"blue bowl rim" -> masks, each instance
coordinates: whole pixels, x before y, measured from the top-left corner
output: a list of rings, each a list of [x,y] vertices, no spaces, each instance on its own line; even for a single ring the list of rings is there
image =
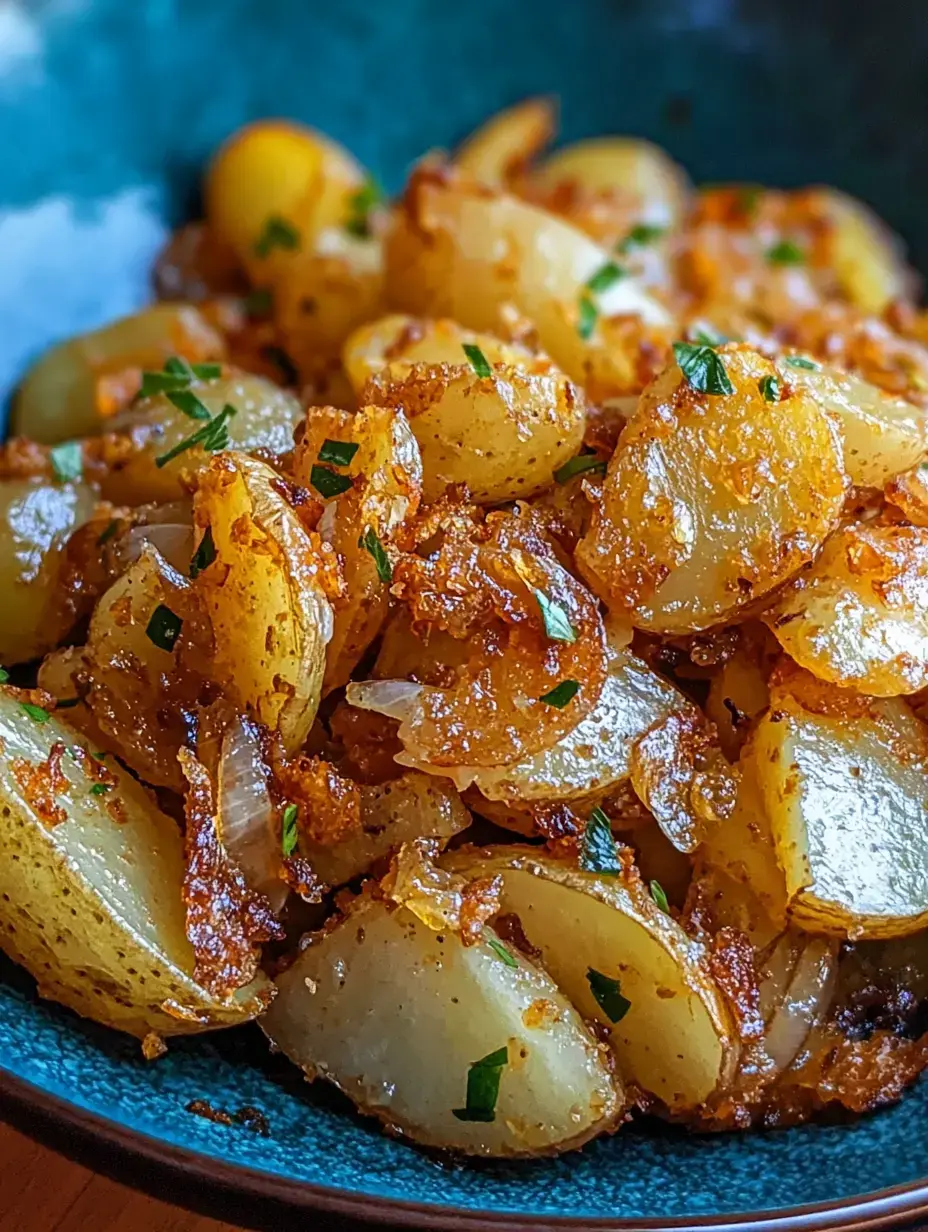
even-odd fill
[[[124,1157],[132,1156],[211,1187],[300,1210],[397,1227],[452,1232],[560,1232],[565,1229],[588,1229],[594,1232],[703,1232],[714,1229],[726,1232],[870,1232],[897,1227],[928,1213],[928,1178],[844,1200],[757,1212],[694,1218],[601,1218],[519,1215],[407,1202],[346,1191],[299,1181],[223,1161],[199,1151],[173,1145],[86,1110],[15,1075],[0,1065],[0,1099],[23,1110],[39,1113],[49,1125],[77,1132],[82,1138],[101,1141]]]

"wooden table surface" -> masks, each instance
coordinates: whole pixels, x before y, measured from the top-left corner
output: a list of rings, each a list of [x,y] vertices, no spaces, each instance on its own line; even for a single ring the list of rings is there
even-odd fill
[[[0,1105],[0,1232],[239,1232],[244,1228],[262,1232],[307,1232],[364,1232],[363,1226],[315,1213],[298,1214],[223,1191],[196,1185],[173,1174],[38,1118],[19,1105]]]

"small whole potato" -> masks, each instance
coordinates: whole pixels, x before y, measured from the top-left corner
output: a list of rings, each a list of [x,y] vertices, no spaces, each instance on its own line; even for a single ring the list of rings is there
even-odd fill
[[[772,363],[743,344],[714,349],[704,346],[679,351],[683,363],[701,359],[715,374],[714,393],[694,387],[675,361],[644,391],[636,413],[623,432],[608,469],[600,503],[594,509],[591,528],[578,547],[577,558],[584,577],[611,609],[628,611],[635,626],[662,634],[693,632],[736,617],[739,612],[791,576],[817,552],[840,515],[847,486],[840,433],[831,419],[809,395],[794,389]],[[707,383],[694,373],[695,383]]]
[[[0,482],[0,588],[3,598],[0,608],[0,663],[9,665],[34,659],[55,646],[68,631],[64,605],[59,603],[59,583],[65,545],[70,535],[92,517],[96,502],[94,490],[82,482],[57,484],[38,478],[28,479],[10,479]]]

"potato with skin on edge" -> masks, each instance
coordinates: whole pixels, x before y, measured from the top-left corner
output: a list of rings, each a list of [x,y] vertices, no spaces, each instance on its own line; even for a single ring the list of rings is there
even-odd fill
[[[193,980],[194,956],[185,931],[183,841],[175,820],[161,812],[147,791],[114,761],[99,762],[79,735],[55,715],[45,719],[26,712],[16,690],[0,690],[0,946],[37,978],[41,995],[60,1002],[83,1015],[141,1038],[153,1032],[160,1036],[189,1034],[248,1021],[263,1010],[274,989],[263,975],[225,999],[211,995]]]
[[[307,531],[286,497],[287,487],[269,466],[242,453],[223,453],[214,458],[201,476],[194,503],[195,522],[202,540],[209,530],[216,559],[199,573],[193,588],[211,623],[216,653],[204,668],[236,702],[280,736],[288,752],[299,748],[310,730],[319,702],[327,645],[333,634],[333,616],[328,594],[340,586],[335,556]]]
[[[612,876],[583,871],[573,859],[557,859],[536,848],[515,845],[460,849],[441,858],[442,866],[470,877],[502,877],[500,911],[517,916],[528,943],[540,950],[540,961],[584,1017],[598,1022],[608,1033],[623,1079],[660,1098],[671,1112],[683,1113],[699,1106],[731,1076],[739,1054],[733,1018],[709,968],[707,951],[656,904],[635,872],[625,864]],[[616,1001],[604,981],[618,981]]]
[[[97,497],[92,487],[82,482],[54,483],[38,478],[0,480],[0,584],[4,598],[0,607],[0,664],[10,665],[34,659],[53,648],[69,632],[72,619],[59,594],[67,538],[93,516]]]
[[[348,1095],[364,1113],[378,1117],[393,1133],[431,1146],[484,1156],[546,1155],[568,1150],[619,1124],[626,1100],[603,1052],[573,1007],[543,970],[500,941],[486,926],[466,945],[454,927],[443,927],[437,915],[430,926],[412,910],[362,894],[324,933],[316,935],[277,981],[278,997],[260,1024],[271,1041],[312,1078],[324,1077]],[[477,1061],[500,1056],[498,1091],[468,1110],[468,1074]]]
[[[762,617],[789,656],[819,679],[880,698],[915,693],[928,685],[928,530],[912,526],[859,524],[845,526],[830,537],[818,558],[792,581]]]
[[[790,917],[809,932],[860,939],[887,938],[914,933],[928,924],[928,794],[924,788],[928,771],[928,729],[902,700],[868,698],[820,681],[786,661],[771,679],[771,708],[758,724],[750,747],[749,764],[756,775],[778,862],[785,872]]]
[[[689,346],[688,354],[712,366],[716,393],[703,392],[691,384],[674,361],[646,390],[609,463],[601,501],[594,508],[591,529],[578,546],[577,559],[582,575],[613,611],[626,613],[638,628],[669,635],[696,631],[730,619],[786,579],[815,555],[840,516],[847,484],[838,429],[810,397],[788,388],[782,400],[767,400],[760,383],[778,375],[773,364],[743,344],[729,344],[717,349]],[[722,392],[725,376],[732,392]]]

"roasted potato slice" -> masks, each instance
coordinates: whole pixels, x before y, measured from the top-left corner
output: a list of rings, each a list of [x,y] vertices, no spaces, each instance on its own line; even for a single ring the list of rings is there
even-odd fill
[[[470,177],[491,187],[504,188],[523,173],[538,153],[550,142],[556,131],[557,103],[547,96],[526,99],[495,114],[469,137],[456,152],[454,158],[456,165]]]
[[[117,764],[99,762],[72,728],[28,702],[29,712],[15,690],[0,693],[0,945],[37,979],[40,993],[98,1021],[137,1036],[189,1034],[246,1021],[262,1011],[273,990],[263,975],[225,1001],[212,996],[193,980],[194,956],[186,935],[183,897],[184,859],[181,834],[174,820],[160,811],[148,793]]]
[[[706,716],[715,725],[720,746],[730,761],[737,761],[754,719],[769,705],[768,676],[780,654],[778,643],[762,624],[748,622],[740,627],[740,641],[734,652],[711,677],[705,707]]]
[[[626,870],[611,878],[582,871],[572,859],[555,859],[534,847],[502,847],[463,849],[443,857],[442,865],[472,877],[502,877],[501,912],[517,916],[524,934],[559,987],[587,1019],[596,1020],[608,1033],[624,1080],[659,1098],[672,1113],[695,1109],[727,1082],[737,1064],[738,1046],[732,1017],[710,971],[706,951],[654,902],[637,876]]]
[[[746,605],[776,587],[815,555],[840,515],[846,488],[840,435],[827,414],[809,396],[797,391],[778,401],[768,401],[760,387],[765,378],[776,379],[775,366],[742,344],[718,349],[699,348],[705,363],[729,380],[731,393],[704,393],[693,387],[674,362],[643,393],[637,413],[623,432],[608,469],[601,502],[594,509],[591,529],[577,548],[578,564],[593,588],[613,610],[628,612],[637,627],[660,633],[690,633],[736,617]]]
[[[780,595],[763,617],[788,655],[820,679],[875,696],[888,697],[912,693],[928,686],[928,529],[911,526],[875,526],[864,523],[844,527],[829,538],[821,553]]]
[[[667,328],[671,322],[666,310],[631,277],[617,277],[597,292],[587,285],[602,270],[613,265],[610,253],[569,223],[512,196],[500,195],[466,181],[446,168],[425,164],[414,173],[386,241],[387,298],[394,307],[430,317],[451,317],[470,329],[494,331],[503,305],[512,304],[536,325],[541,343],[561,369],[596,399],[603,388],[622,393],[635,384],[639,339],[628,351],[610,340],[602,324],[614,317],[635,317],[643,327]]]
[[[222,359],[225,355],[225,342],[195,307],[181,304],[159,303],[94,331],[65,340],[49,349],[30,370],[18,392],[10,424],[14,432],[46,444],[99,433],[108,427],[105,378],[126,375],[129,396],[137,390],[142,370],[159,370],[171,356],[181,356],[192,362]]]
[[[759,721],[750,749],[750,763],[757,777],[779,864],[785,873],[790,915],[807,931],[856,939],[901,936],[922,929],[928,921],[928,855],[925,850],[928,816],[925,776],[928,771],[928,731],[901,699],[871,699],[821,683],[796,667],[784,665],[772,679],[770,711]]]
[[[195,522],[202,536],[210,531],[216,559],[196,577],[196,593],[210,621],[215,642],[215,655],[206,669],[232,698],[268,727],[279,732],[287,750],[298,749],[308,734],[318,706],[328,643],[332,638],[333,614],[325,589],[336,569],[335,555],[305,530],[297,512],[286,499],[286,487],[268,465],[239,452],[217,455],[202,474],[194,503]]]
[[[804,391],[837,420],[843,436],[845,469],[852,483],[862,487],[882,487],[894,476],[918,463],[928,451],[928,423],[924,410],[901,398],[893,397],[860,377],[829,365],[815,364],[811,367],[783,367],[790,385]]]
[[[4,597],[0,612],[0,662],[9,665],[34,659],[54,647],[69,630],[70,618],[59,592],[65,545],[70,535],[93,516],[96,498],[93,488],[81,482],[54,483],[35,478],[0,480],[0,584]]]
[[[378,1117],[391,1131],[429,1145],[476,1155],[499,1156],[553,1154],[574,1147],[617,1124],[624,1101],[603,1054],[576,1011],[544,972],[513,951],[505,961],[492,931],[487,929],[467,946],[453,929],[434,931],[410,910],[362,895],[338,924],[316,938],[278,979],[278,998],[260,1023],[271,1041],[312,1078],[324,1077],[349,1095],[363,1112]],[[481,1115],[465,1116],[469,1068],[502,1050],[498,1099]]]
[[[831,230],[828,236],[829,262],[836,273],[847,298],[864,312],[879,314],[894,300],[908,298],[912,293],[913,275],[904,262],[904,246],[880,218],[860,200],[832,188],[824,188],[817,195],[831,224]]]
[[[111,419],[109,427],[116,435],[112,442],[114,454],[120,454],[101,478],[101,491],[106,498],[120,505],[172,502],[186,493],[182,478],[203,469],[211,455],[201,442],[185,448],[183,443],[206,427],[207,419],[194,419],[173,405],[166,394],[159,394],[138,403]],[[189,388],[212,418],[223,415],[225,430],[220,448],[283,455],[293,448],[293,431],[304,413],[297,399],[263,377],[241,373],[206,381],[194,380]],[[120,441],[127,442],[120,451]]]

